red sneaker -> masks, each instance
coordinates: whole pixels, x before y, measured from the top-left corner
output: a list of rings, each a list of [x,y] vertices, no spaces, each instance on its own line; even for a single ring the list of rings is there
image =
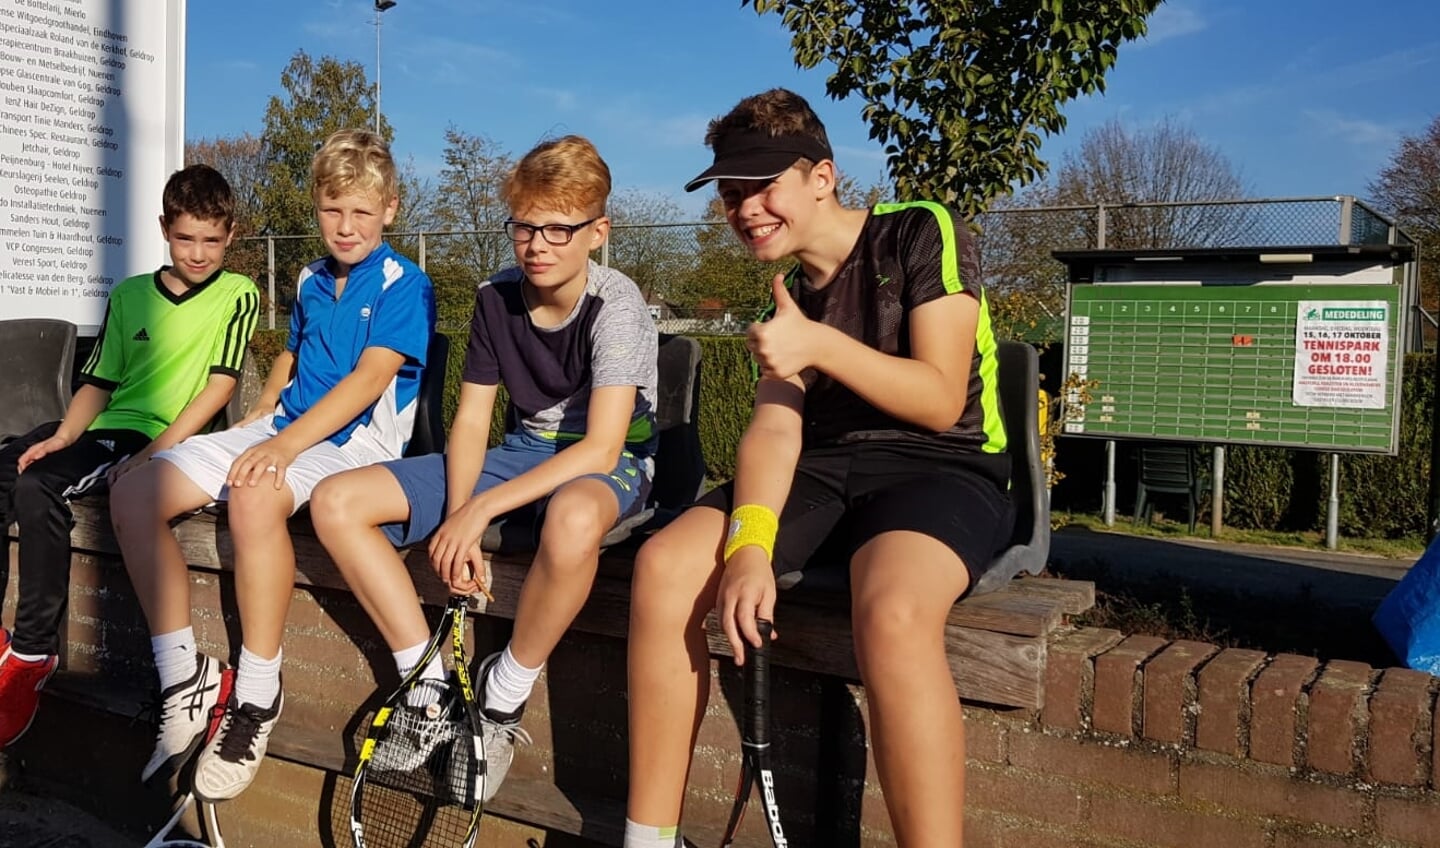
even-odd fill
[[[39,693],[58,665],[58,656],[52,655],[38,661],[28,661],[20,659],[8,649],[0,660],[0,748],[8,747],[28,730],[38,709]]]

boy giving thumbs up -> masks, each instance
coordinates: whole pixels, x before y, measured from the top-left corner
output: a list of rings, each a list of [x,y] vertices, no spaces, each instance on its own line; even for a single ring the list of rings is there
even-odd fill
[[[1009,538],[1014,518],[1007,492],[1010,472],[998,400],[996,347],[971,235],[961,218],[935,202],[883,204],[870,209],[845,209],[835,197],[837,173],[824,127],[803,98],[778,88],[747,98],[708,126],[713,165],[686,185],[689,191],[714,181],[732,231],[758,260],[794,259],[795,268],[771,281],[774,304],[745,340],[761,374],[752,419],[739,445],[736,479],[712,491],[643,547],[636,558],[629,634],[630,786],[626,848],[680,845],[679,821],[694,739],[708,699],[709,672],[704,617],[714,608],[739,663],[745,641],[759,645],[756,619],[772,620],[778,635],[786,625],[775,616],[776,575],[806,568],[817,549],[849,563],[855,648],[867,696],[876,761],[899,845],[961,845],[964,754],[962,714],[943,646],[949,608],[974,585]]]

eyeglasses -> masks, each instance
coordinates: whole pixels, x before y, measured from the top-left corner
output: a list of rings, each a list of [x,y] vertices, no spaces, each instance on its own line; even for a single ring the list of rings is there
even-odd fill
[[[562,246],[570,243],[577,232],[598,220],[601,216],[598,216],[576,224],[557,224],[535,225],[511,219],[506,220],[503,225],[507,237],[514,243],[526,243],[532,240],[536,232],[540,233],[546,243],[556,246]]]

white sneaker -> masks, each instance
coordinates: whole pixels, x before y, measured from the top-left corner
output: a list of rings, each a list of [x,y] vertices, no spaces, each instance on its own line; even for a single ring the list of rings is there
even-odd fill
[[[481,799],[482,803],[487,803],[496,794],[506,778],[514,756],[514,747],[517,742],[528,744],[532,741],[530,735],[519,724],[524,711],[524,703],[511,713],[500,713],[486,709],[484,704],[486,681],[488,675],[501,655],[498,651],[482,661],[472,678],[475,682],[480,709],[481,733],[486,759],[485,785]]]
[[[194,793],[201,799],[207,801],[222,801],[234,798],[252,782],[266,753],[269,737],[282,710],[284,695],[280,692],[269,709],[263,709],[251,704],[238,705],[233,693],[227,707],[218,734],[203,748],[198,761],[194,778]]]
[[[201,653],[196,654],[196,670],[190,678],[161,692],[161,707],[154,751],[142,770],[142,782],[148,781],[161,770],[170,770],[185,762],[202,743],[211,712],[219,702],[223,666],[218,660]]]

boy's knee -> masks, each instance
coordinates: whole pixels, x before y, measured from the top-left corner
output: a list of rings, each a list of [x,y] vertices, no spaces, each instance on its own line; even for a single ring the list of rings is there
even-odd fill
[[[602,505],[592,498],[584,497],[570,497],[552,502],[546,510],[542,532],[542,540],[550,546],[577,549],[597,548],[613,522]]]
[[[44,507],[49,503],[60,500],[60,492],[42,477],[35,475],[20,474],[16,481],[13,493],[16,511],[22,514],[27,508]]]
[[[686,592],[688,582],[681,578],[690,571],[685,565],[691,557],[683,545],[679,545],[661,535],[653,537],[645,542],[635,555],[632,576],[632,605],[658,604],[663,607],[671,607],[675,599]]]
[[[935,629],[936,624],[943,628],[943,622],[932,622],[921,604],[908,597],[882,594],[865,600],[863,604],[857,603],[852,610],[852,625],[857,652],[873,651],[883,654],[903,650],[916,639]]]
[[[231,488],[226,510],[229,526],[242,532],[257,532],[284,531],[290,514],[288,495],[265,486]]]
[[[348,487],[336,484],[333,478],[320,481],[312,493],[310,500],[310,512],[312,524],[316,532],[323,540],[326,536],[351,525],[349,517],[353,512],[354,496]]]

